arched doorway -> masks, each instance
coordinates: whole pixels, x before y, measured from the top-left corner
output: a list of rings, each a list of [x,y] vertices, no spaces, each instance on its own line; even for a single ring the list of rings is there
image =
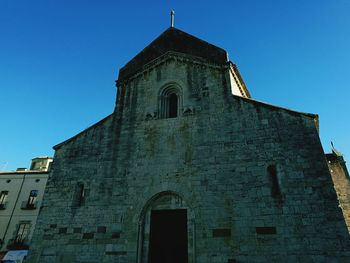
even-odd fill
[[[186,203],[181,196],[173,192],[168,191],[159,193],[151,198],[146,204],[141,214],[139,222],[138,245],[138,250],[137,263],[194,263],[194,234],[195,224],[193,212]]]

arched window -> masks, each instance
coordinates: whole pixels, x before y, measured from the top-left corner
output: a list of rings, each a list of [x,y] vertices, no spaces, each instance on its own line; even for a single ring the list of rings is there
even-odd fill
[[[178,116],[178,96],[174,93],[173,93],[169,95],[168,100],[168,117],[170,118],[174,118]]]
[[[159,110],[161,119],[162,118],[175,118],[179,116],[181,111],[182,100],[181,91],[179,87],[174,85],[169,85],[161,91],[160,98],[160,108]]]

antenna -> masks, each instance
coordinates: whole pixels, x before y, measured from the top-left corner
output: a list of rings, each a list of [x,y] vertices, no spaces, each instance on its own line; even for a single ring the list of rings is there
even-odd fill
[[[171,10],[170,14],[171,18],[171,27],[174,27],[174,17],[175,13],[174,10]]]

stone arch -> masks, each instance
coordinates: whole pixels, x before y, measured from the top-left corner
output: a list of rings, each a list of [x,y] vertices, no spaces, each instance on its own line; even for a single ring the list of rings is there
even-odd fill
[[[187,243],[188,263],[195,263],[195,216],[193,210],[188,204],[182,196],[176,192],[168,190],[160,192],[151,197],[146,203],[142,209],[139,216],[138,227],[137,255],[137,263],[148,263],[149,244],[151,216],[151,210],[164,210],[187,209]]]
[[[183,104],[183,92],[181,86],[175,82],[171,82],[162,86],[159,93],[159,101],[158,105],[159,109],[159,114],[160,118],[174,118],[180,116],[182,112]]]

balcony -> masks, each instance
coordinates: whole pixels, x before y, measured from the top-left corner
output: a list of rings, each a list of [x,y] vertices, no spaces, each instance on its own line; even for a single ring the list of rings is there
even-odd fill
[[[11,242],[7,245],[7,249],[10,250],[27,250],[29,249],[29,245],[24,241],[26,240],[16,240]]]
[[[37,202],[30,203],[26,201],[23,201],[21,205],[21,209],[24,210],[35,210],[37,207]]]

